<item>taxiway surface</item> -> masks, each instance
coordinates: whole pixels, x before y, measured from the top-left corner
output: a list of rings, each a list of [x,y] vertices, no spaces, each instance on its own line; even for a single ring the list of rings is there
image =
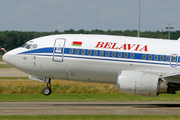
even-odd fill
[[[0,102],[0,115],[102,115],[107,114],[126,115],[179,115],[180,113],[180,102]]]
[[[179,115],[180,113],[180,102],[0,102],[0,115],[101,115],[108,114],[127,115]],[[0,77],[28,77],[28,74],[22,72],[17,69],[13,68],[1,68],[0,71]],[[0,64],[7,64],[4,62],[0,62]]]
[[[21,71],[15,68],[0,68],[0,77],[28,77],[29,75],[28,74]]]
[[[29,75],[28,74],[21,71],[15,68],[0,68],[0,77],[28,77]],[[2,61],[0,61],[0,64],[8,64]]]

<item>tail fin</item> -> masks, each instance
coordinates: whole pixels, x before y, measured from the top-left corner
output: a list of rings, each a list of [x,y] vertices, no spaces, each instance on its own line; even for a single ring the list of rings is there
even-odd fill
[[[0,48],[2,50],[6,53],[7,52],[4,48]]]

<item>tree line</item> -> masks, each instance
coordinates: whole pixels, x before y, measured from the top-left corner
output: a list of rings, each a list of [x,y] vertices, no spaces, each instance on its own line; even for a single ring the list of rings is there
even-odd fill
[[[0,48],[2,47],[6,49],[8,51],[12,49],[16,48],[22,45],[27,41],[32,39],[35,38],[43,36],[58,34],[94,34],[111,35],[128,36],[132,36],[136,37],[137,35],[137,30],[124,30],[126,31],[116,30],[113,31],[109,30],[105,31],[96,29],[90,31],[81,29],[76,31],[72,29],[68,30],[64,30],[63,32],[56,30],[52,32],[37,32],[33,31],[29,32],[17,31],[0,31]],[[140,35],[142,37],[153,38],[157,38],[168,39],[168,31],[143,31],[145,32],[141,32]],[[178,31],[171,31],[171,39],[176,40],[180,37],[180,30]]]

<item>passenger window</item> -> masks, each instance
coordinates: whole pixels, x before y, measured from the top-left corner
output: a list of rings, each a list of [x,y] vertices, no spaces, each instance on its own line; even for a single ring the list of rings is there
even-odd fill
[[[24,48],[28,49],[33,45],[31,44],[29,44]]]
[[[158,60],[158,55],[155,55],[154,58],[154,60]]]
[[[134,58],[134,54],[132,52],[130,55],[130,58]]]
[[[78,54],[79,54],[79,49],[76,49],[75,53]]]
[[[121,56],[122,58],[122,53],[120,51],[118,54],[119,59]]]
[[[166,56],[166,61],[170,61],[170,56]]]
[[[88,55],[91,55],[91,50],[88,50]]]
[[[148,58],[150,60],[152,60],[152,55],[149,55]]]
[[[163,61],[164,60],[164,56],[160,56],[160,60]]]
[[[85,54],[85,50],[82,50],[81,53],[83,56]]]
[[[106,54],[107,57],[111,54],[107,51]]]
[[[69,52],[71,55],[73,53],[73,49],[70,49]]]
[[[143,54],[142,58],[145,59],[146,59],[146,54]]]
[[[94,54],[95,57],[97,55],[97,51],[95,49]]]
[[[112,57],[115,57],[116,56],[116,52],[112,52]]]
[[[102,51],[100,51],[100,56],[103,56],[104,54],[104,52]]]
[[[127,58],[128,57],[128,53],[124,53],[124,58]]]

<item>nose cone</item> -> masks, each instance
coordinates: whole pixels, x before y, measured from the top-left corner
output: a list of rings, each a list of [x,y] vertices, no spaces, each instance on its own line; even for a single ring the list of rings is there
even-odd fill
[[[4,54],[2,58],[5,62],[13,66],[14,66],[15,56],[15,54],[10,53],[12,52],[8,52]]]

